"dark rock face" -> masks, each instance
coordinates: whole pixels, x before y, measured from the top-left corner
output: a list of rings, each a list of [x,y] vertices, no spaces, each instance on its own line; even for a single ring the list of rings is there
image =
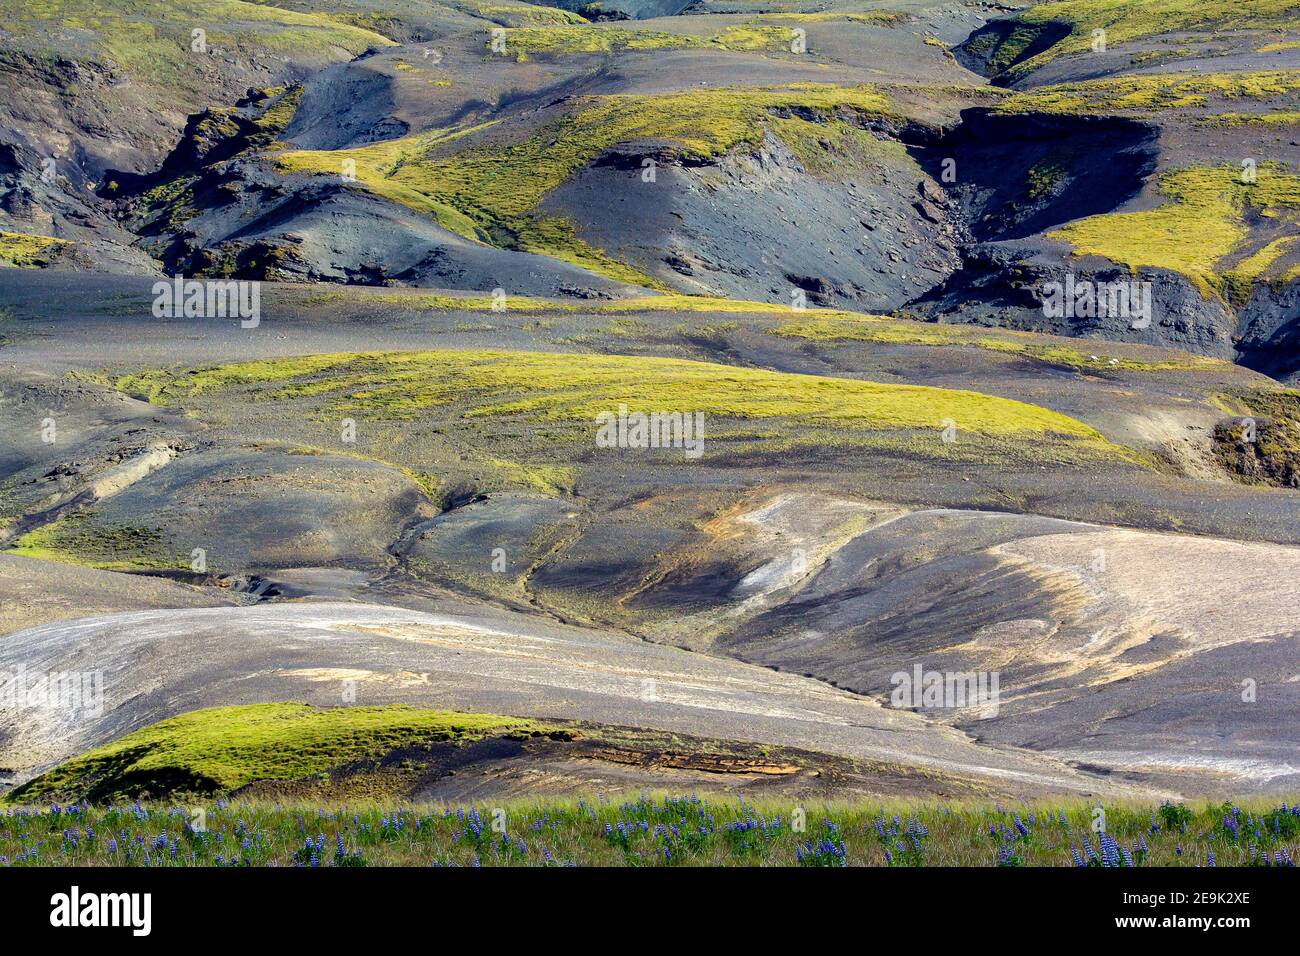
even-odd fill
[[[390,284],[485,291],[502,288],[509,294],[560,295],[573,287],[607,295],[626,287],[575,266],[533,254],[499,249],[469,241],[444,229],[427,218],[325,176],[281,178],[255,161],[246,161],[227,172],[239,182],[232,202],[208,210],[186,222],[184,238],[164,252],[164,258],[181,274],[205,273],[228,263],[236,274],[252,277],[381,285]]]
[[[1024,238],[1078,218],[1110,212],[1134,197],[1157,165],[1159,128],[1152,124],[1114,117],[1000,115],[981,108],[963,111],[960,123],[936,145],[917,151],[925,168],[960,204],[969,237],[977,241]]]
[[[235,109],[206,112],[190,119],[185,135],[155,175],[141,176],[120,173],[119,212],[140,237],[140,245],[158,259],[169,274],[234,276],[239,278],[377,285],[402,285],[486,291],[502,287],[508,294],[609,296],[628,287],[564,262],[473,242],[446,230],[427,217],[358,189],[334,175],[281,175],[260,152],[275,136],[260,123],[276,100],[252,91]]]
[[[1260,284],[1255,287],[1249,301],[1242,311],[1238,330],[1237,361],[1248,367],[1285,381],[1293,382],[1300,378],[1300,281],[1292,281],[1283,288],[1277,288],[1268,284]]]
[[[299,148],[318,150],[336,149],[400,136],[408,132],[407,124],[393,117],[396,108],[389,76],[369,68],[374,59],[363,59],[329,67],[314,76],[304,84],[302,98],[284,137]]]
[[[631,262],[647,273],[685,292],[790,303],[797,292],[810,304],[876,311],[895,310],[948,276],[959,264],[954,230],[947,211],[918,195],[917,182],[926,175],[903,158],[871,165],[868,172],[834,180],[810,174],[790,150],[771,136],[751,155],[730,156],[713,166],[670,165],[657,170],[654,183],[642,181],[640,159],[654,150],[649,144],[642,153],[629,147],[592,165],[548,198],[545,209],[572,219],[586,240]],[[947,204],[947,197],[931,182],[929,195]],[[916,204],[925,202],[932,215],[919,217]],[[638,152],[631,163],[625,154]]]
[[[39,152],[14,131],[0,129],[0,230],[24,234],[56,237],[67,240],[69,244],[52,248],[48,264],[61,269],[125,273],[157,274],[159,264],[146,253],[133,247],[136,237],[115,222],[106,203],[96,197],[75,165],[57,162]]]
[[[1159,128],[1153,124],[1114,117],[1004,116],[979,109],[965,111],[961,123],[936,146],[915,151],[940,183],[945,162],[952,163],[949,189],[959,207],[959,223],[966,242],[961,246],[962,266],[942,283],[918,298],[911,307],[942,322],[969,322],[1065,335],[1173,346],[1199,354],[1232,359],[1239,326],[1267,307],[1262,300],[1238,316],[1219,296],[1206,296],[1183,275],[1160,269],[1142,269],[1135,275],[1105,260],[1074,257],[1067,245],[1044,237],[1052,228],[1077,219],[1110,212],[1133,200],[1157,168]],[[1068,283],[1098,285],[1125,282],[1150,284],[1150,321],[1133,321],[1129,315],[1090,314],[1050,315],[1043,308],[1043,289],[1050,283]],[[1277,324],[1254,320],[1261,330]]]
[[[694,0],[551,0],[544,5],[575,12],[590,20],[597,21],[603,20],[646,19],[671,16],[681,13],[691,6]]]
[[[967,322],[1054,334],[1174,346],[1197,354],[1232,359],[1236,319],[1220,299],[1208,299],[1183,276],[1163,270],[1140,270],[1135,276],[1102,259],[1076,259],[1062,244],[1032,239],[1009,242],[974,244],[963,248],[964,266],[945,283],[916,303],[915,307],[941,322]],[[1105,286],[1115,283],[1150,283],[1150,323],[1138,316],[1106,313],[1054,315],[1044,308],[1044,291],[1052,282],[1064,286],[1067,282]]]
[[[1006,71],[1048,49],[1069,35],[1072,29],[1070,23],[1050,22],[1038,24],[1023,24],[1014,19],[997,19],[971,34],[967,39],[953,49],[953,53],[962,65],[975,72],[991,77],[995,83],[1003,82]]]
[[[1248,482],[1287,488],[1300,488],[1300,426],[1288,419],[1228,419],[1216,426],[1214,437],[1214,445],[1217,458],[1232,472]]]

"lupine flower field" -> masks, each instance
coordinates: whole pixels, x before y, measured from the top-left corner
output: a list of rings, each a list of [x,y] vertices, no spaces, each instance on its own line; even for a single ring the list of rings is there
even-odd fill
[[[920,806],[900,807],[759,805],[721,798],[645,795],[630,801],[522,802],[500,806],[328,808],[221,800],[201,806],[124,805],[105,808],[84,804],[5,809],[0,817],[0,866],[291,867],[439,866],[681,866],[702,865],[848,867],[995,866],[999,867],[1292,866],[1300,850],[1300,806],[1163,805],[1155,806]]]

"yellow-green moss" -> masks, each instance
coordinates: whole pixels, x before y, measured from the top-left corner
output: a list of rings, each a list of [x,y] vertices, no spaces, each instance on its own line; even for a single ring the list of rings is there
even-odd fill
[[[625,405],[632,411],[680,410],[743,420],[779,419],[798,424],[829,426],[851,430],[932,429],[951,417],[969,431],[990,436],[1054,435],[1103,449],[1107,444],[1095,430],[1071,418],[1037,406],[973,392],[773,372],[676,359],[607,355],[445,350],[422,352],[357,353],[315,357],[311,367],[276,359],[176,372],[162,371],[142,373],[117,382],[122,389],[179,404],[204,391],[236,383],[275,383],[281,387],[264,394],[270,401],[302,397],[308,387],[314,397],[331,396],[329,407],[386,419],[416,418],[432,407],[456,405],[464,419],[508,415],[563,421],[593,421],[597,414]]]
[[[236,0],[39,0],[0,0],[0,14],[10,35],[46,42],[61,55],[68,55],[69,46],[86,49],[93,58],[165,88],[197,89],[196,75],[190,58],[191,30],[204,28],[209,49],[217,47],[245,57],[262,52],[275,52],[304,58],[337,59],[339,49],[355,55],[370,47],[394,46],[391,39],[320,12],[296,12],[261,3]]]
[[[64,249],[74,245],[70,241],[52,237],[0,231],[0,263],[23,268],[33,268],[45,266]]]
[[[1063,55],[1085,52],[1091,50],[1093,29],[1105,29],[1108,47],[1113,48],[1129,41],[1172,33],[1208,33],[1218,30],[1236,30],[1290,28],[1300,19],[1300,3],[1295,0],[1251,0],[1249,4],[1231,0],[1057,0],[1037,4],[1017,14],[1016,19],[1020,26],[995,57],[995,66],[1008,66],[1009,75],[1019,78]],[[1041,28],[1050,23],[1064,23],[1070,27],[1070,35],[1046,50],[1015,65],[1010,65],[1033,41]]]
[[[1141,267],[1164,268],[1187,276],[1207,296],[1223,290],[1224,276],[1218,270],[1219,263],[1249,237],[1247,210],[1295,221],[1300,210],[1300,177],[1287,173],[1278,164],[1260,164],[1254,184],[1243,182],[1243,169],[1230,165],[1211,167],[1189,167],[1166,174],[1160,181],[1160,190],[1169,200],[1157,208],[1140,212],[1105,214],[1069,223],[1048,235],[1069,242],[1077,255],[1098,255],[1135,270]]]
[[[346,161],[354,163],[358,185],[433,218],[448,229],[466,237],[559,258],[622,281],[661,289],[665,286],[580,241],[567,221],[539,216],[535,211],[543,197],[611,146],[643,140],[668,143],[687,156],[704,160],[762,138],[764,123],[774,115],[820,116],[830,121],[838,115],[879,116],[894,114],[887,96],[872,88],[801,84],[779,89],[707,89],[648,96],[620,95],[578,99],[572,113],[522,141],[504,145],[479,145],[478,138],[493,124],[423,133],[351,149],[330,151],[284,151],[275,158],[281,171],[340,174]],[[452,152],[462,138],[472,137],[475,143]]]
[[[81,512],[60,519],[26,533],[16,539],[8,550],[18,555],[105,570],[126,571],[151,571],[175,569],[186,566],[180,556],[167,553],[161,532],[144,527],[103,524],[95,520],[93,513]]]
[[[1277,285],[1284,285],[1300,276],[1300,263],[1276,273],[1272,271],[1273,264],[1282,259],[1300,243],[1300,236],[1282,236],[1265,244],[1259,249],[1242,259],[1224,275],[1226,288],[1230,298],[1239,304],[1247,301],[1255,284],[1265,278]]]
[[[401,705],[318,708],[300,703],[265,703],[196,710],[150,725],[56,767],[16,789],[8,798],[12,801],[86,798],[100,801],[133,796],[146,789],[155,795],[172,792],[225,793],[258,780],[295,780],[360,760],[378,758],[398,748],[440,742],[460,743],[500,735],[529,735],[549,732],[552,728],[538,721],[496,715],[420,709]]]
[[[504,51],[500,54],[522,62],[533,56],[551,57],[623,51],[718,48],[741,51],[781,50],[789,47],[792,37],[789,27],[763,24],[753,20],[729,27],[715,35],[706,37],[685,33],[674,33],[600,24],[577,26],[548,26],[507,29],[504,34]],[[493,54],[493,38],[486,38],[483,45]]]
[[[710,43],[729,50],[748,51],[770,51],[789,50],[793,37],[790,27],[767,25],[757,22],[751,22],[730,27],[710,39]]]
[[[868,11],[777,12],[762,14],[754,18],[756,22],[765,23],[774,21],[779,22],[809,23],[816,22],[848,22],[887,26],[893,26],[906,21],[909,17],[907,13],[883,10]]]
[[[1205,107],[1211,100],[1247,99],[1263,101],[1300,94],[1300,71],[1245,71],[1232,73],[1170,73],[1117,77],[1048,86],[1007,96],[996,103],[994,111],[1010,113],[1096,114],[1130,111],[1151,112]]]
[[[623,315],[642,313],[678,313],[759,316],[789,320],[772,328],[773,334],[822,341],[858,341],[905,345],[970,347],[1017,354],[1048,363],[1095,370],[1112,369],[1146,371],[1210,369],[1224,365],[1220,360],[1190,355],[1148,361],[1107,355],[1101,360],[1091,358],[1097,350],[1084,350],[1049,342],[1034,333],[945,325],[836,309],[795,310],[785,304],[674,293],[579,304],[573,302],[511,295],[505,299],[507,314],[562,314]],[[379,294],[368,298],[386,304],[437,311],[491,312],[492,297],[477,295],[461,296],[412,292]],[[640,331],[623,326],[603,330],[611,334],[630,334]],[[689,328],[697,335],[707,330],[692,319]],[[326,381],[305,387],[318,391],[332,388]],[[737,329],[735,322],[711,328]],[[1278,249],[1284,251],[1287,239],[1278,241]],[[343,293],[338,293],[326,301],[338,301]]]
[[[448,6],[467,14],[508,27],[555,26],[582,24],[587,22],[585,18],[576,13],[558,8],[538,5],[517,0],[446,0]]]
[[[1300,110],[1272,110],[1267,112],[1255,113],[1245,113],[1239,112],[1212,114],[1201,119],[1200,124],[1210,126],[1236,127],[1243,126],[1281,126],[1300,125]]]
[[[785,304],[677,293],[665,293],[651,296],[637,296],[613,300],[578,302],[525,296],[507,296],[502,300],[506,313],[541,314],[623,314],[639,312],[680,312],[734,314],[789,314],[793,309]],[[367,301],[437,311],[491,312],[496,303],[491,296],[474,294],[459,295],[402,291],[374,294]],[[345,294],[337,291],[316,294],[307,299],[309,304],[343,301]],[[844,314],[836,310],[819,310],[827,313]]]
[[[793,116],[772,118],[769,122],[772,131],[797,157],[805,170],[815,175],[828,175],[842,178],[846,171],[859,170],[871,163],[879,163],[919,173],[919,168],[904,146],[897,141],[880,139],[850,123],[840,120],[813,122]]]
[[[1025,195],[1028,200],[1035,201],[1049,195],[1065,177],[1067,173],[1066,167],[1059,162],[1051,159],[1046,159],[1036,164],[1026,172],[1025,185]]]
[[[1217,368],[1225,364],[1218,360],[1190,355],[1152,361],[1107,356],[1095,357],[1095,353],[1041,340],[1033,334],[1004,331],[993,332],[985,329],[862,316],[848,318],[813,315],[778,326],[774,334],[817,341],[855,341],[903,345],[970,347],[1022,356],[1049,364],[1093,371],[1115,370],[1152,372]]]

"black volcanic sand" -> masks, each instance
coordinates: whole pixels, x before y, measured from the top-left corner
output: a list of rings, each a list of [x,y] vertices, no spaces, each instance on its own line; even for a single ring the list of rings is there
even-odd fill
[[[355,771],[404,795],[440,799],[655,785],[824,794],[1135,795],[1294,793],[1300,584],[1300,492],[1239,482],[1213,448],[1216,425],[1283,404],[1276,384],[1296,375],[1300,283],[1256,286],[1245,304],[1205,295],[1183,276],[1152,269],[1156,320],[1145,330],[1119,319],[1046,319],[1031,290],[1068,272],[1109,281],[1128,274],[1107,262],[1076,258],[1044,233],[1079,216],[1156,206],[1158,174],[1193,164],[1300,161],[1294,124],[1229,127],[1201,122],[1224,103],[1147,114],[998,116],[981,65],[959,47],[992,10],[903,0],[890,22],[806,21],[810,54],[709,49],[493,58],[483,48],[493,25],[521,25],[528,8],[486,19],[436,5],[368,3],[403,47],[211,65],[193,98],[170,100],[68,60],[23,59],[1,86],[48,104],[75,86],[85,97],[55,111],[6,96],[0,133],[1,228],[61,234],[79,243],[48,271],[0,269],[0,548],[52,541],[64,550],[0,555],[0,668],[104,670],[111,706],[93,720],[29,708],[0,726],[0,786],[188,708],[278,700],[339,704],[343,681],[359,685],[364,703],[407,703],[585,722],[586,736],[421,755]],[[600,311],[641,290],[568,263],[463,239],[413,211],[322,176],[280,175],[259,148],[217,136],[187,113],[238,102],[248,87],[302,81],[302,101],[282,138],[298,148],[337,149],[456,124],[502,121],[447,148],[509,144],[565,116],[575,96],[815,83],[883,83],[906,117],[872,125],[873,144],[812,170],[776,137],[710,162],[667,161],[653,187],[640,181],[640,159],[661,143],[615,147],[546,196],[540,211],[572,221],[578,236],[677,291],[788,304],[795,288],[813,305],[918,317],[917,335],[978,334],[995,347],[792,337],[778,330],[819,313]],[[709,432],[706,456],[602,454],[584,422],[552,428],[511,416],[468,417],[454,400],[387,423],[358,415],[357,441],[341,440],[339,412],[314,393],[269,402],[256,382],[200,393],[167,408],[113,387],[127,373],[337,352],[472,349],[668,357],[806,375],[971,390],[1039,405],[1082,421],[1131,454],[1094,459],[1031,440],[940,443],[936,429],[841,441],[760,419]],[[1017,86],[1181,70],[1297,69],[1300,51],[1258,55],[1259,34],[1229,32],[1209,38],[1155,37],[1053,61]],[[150,287],[158,275],[204,263],[253,278],[290,247],[283,283],[263,283],[261,324],[152,317]],[[132,190],[209,146],[181,224],[136,221],[93,189],[106,172]],[[999,709],[888,706],[896,674],[923,669],[999,673]],[[679,17],[680,4],[620,0],[632,28],[709,37],[766,9],[748,0],[704,0]],[[415,289],[551,297],[567,310],[429,308]],[[1028,173],[1047,161],[1062,168],[1056,188],[1028,197]],[[41,179],[43,155],[65,156],[58,180]],[[752,763],[759,755],[799,770],[772,775]]]
[[[311,289],[267,286],[261,326],[152,318],[140,280],[2,273],[11,331],[3,351],[6,503],[27,522],[62,501],[111,557],[185,558],[200,543],[209,555],[207,572],[168,571],[176,586],[216,591],[220,601],[305,599],[290,629],[337,616],[316,601],[343,595],[378,605],[437,608],[458,621],[473,606],[452,593],[514,609],[507,631],[520,634],[556,618],[584,626],[574,634],[625,633],[814,677],[886,703],[892,674],[919,662],[933,668],[999,670],[1003,703],[997,718],[928,711],[934,727],[948,722],[987,744],[1034,750],[1143,786],[1211,793],[1291,786],[1285,742],[1295,717],[1288,668],[1296,630],[1295,493],[1235,484],[1203,454],[1219,393],[1268,386],[1264,378],[1227,362],[1174,371],[1125,370],[1104,363],[1175,357],[1146,347],[1061,340],[1102,353],[1086,371],[986,349],[818,342],[771,334],[787,316],[459,312],[412,308],[366,289],[313,298]],[[950,461],[900,452],[807,447],[729,464],[664,456],[601,458],[586,443],[525,460],[578,465],[573,496],[495,486],[476,461],[534,450],[513,425],[479,422],[471,434],[435,406],[394,433],[391,423],[345,447],[310,399],[264,402],[240,388],[200,394],[181,408],[157,407],[116,393],[96,374],[344,350],[483,348],[665,355],[826,375],[975,388],[1063,410],[1151,456],[1148,464],[1035,465],[1028,459]],[[210,692],[154,698],[131,722],[165,716],[180,707],[284,697],[325,681],[317,696],[326,703],[342,670],[374,670],[376,658],[303,649],[276,663],[215,619],[223,638],[175,673],[175,690],[198,678]],[[458,664],[444,682],[414,684],[392,700],[453,702],[466,708],[615,721],[627,711],[603,687],[569,707],[495,683],[466,687]],[[112,654],[113,642],[87,635],[139,633],[70,572],[59,617],[98,614],[96,629],[39,628],[11,637],[10,651]],[[788,745],[876,759],[878,744],[817,734],[780,737]],[[389,672],[428,673],[419,641],[401,640],[416,656],[378,668],[375,688],[403,687]],[[143,451],[166,448],[157,466],[117,487],[110,479]],[[19,731],[36,766],[56,756],[38,741],[67,728]],[[662,730],[704,728],[675,706],[646,719]],[[431,500],[411,475],[458,476],[449,497]],[[40,420],[53,413],[64,433],[54,446],[39,441]],[[541,657],[526,680],[566,683]],[[89,730],[84,744],[111,738],[122,714]],[[113,533],[140,525],[157,533],[142,545]],[[1243,705],[1238,673],[1257,681],[1258,701]],[[780,740],[711,724],[709,736]],[[1175,438],[1193,448],[1179,456],[1154,454]],[[106,483],[110,493],[91,501],[77,497]],[[1266,596],[1251,591],[1257,580],[1278,582]],[[507,556],[502,573],[491,568],[496,547]],[[248,635],[278,634],[250,620]],[[160,620],[159,641],[177,625]]]

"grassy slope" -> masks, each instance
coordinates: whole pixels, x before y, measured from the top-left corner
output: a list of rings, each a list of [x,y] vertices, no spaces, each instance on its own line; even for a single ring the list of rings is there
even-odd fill
[[[1165,174],[1159,188],[1170,201],[1156,209],[1135,213],[1100,215],[1066,225],[1050,235],[1068,240],[1080,254],[1100,255],[1135,269],[1142,266],[1167,268],[1189,277],[1205,295],[1222,294],[1242,302],[1254,283],[1269,275],[1274,263],[1286,256],[1294,235],[1276,236],[1277,226],[1292,234],[1300,217],[1300,179],[1278,164],[1264,164],[1254,184],[1243,182],[1240,167],[1189,167]],[[1247,71],[1238,73],[1181,73],[1118,77],[1044,87],[1010,95],[993,105],[996,112],[1020,114],[1091,115],[1126,113],[1145,115],[1179,110],[1198,111],[1189,119],[1203,125],[1283,125],[1300,121],[1300,112],[1271,109],[1272,104],[1291,101],[1300,91],[1300,71]],[[1265,112],[1206,112],[1238,102],[1262,105]],[[1295,268],[1270,278],[1285,282],[1295,277]]]
[[[1300,126],[1300,110],[1274,110],[1262,113],[1228,112],[1205,117],[1202,121],[1205,125],[1218,125],[1226,127],[1255,126],[1269,127],[1286,126]]]
[[[1093,832],[1096,807],[1079,801],[1022,805],[831,803],[793,798],[756,801],[647,795],[623,804],[606,800],[515,800],[484,805],[432,807],[277,805],[239,801],[205,806],[203,833],[188,824],[196,807],[40,808],[0,817],[0,859],[13,865],[302,866],[510,866],[598,865],[613,866],[725,865],[884,866],[1072,866],[1077,858],[1093,866],[1225,866],[1281,863],[1300,854],[1300,811],[1259,802],[1250,806],[1105,804],[1105,838]],[[494,811],[502,810],[505,833],[493,830]],[[807,821],[800,831],[794,825],[797,809]]]
[[[400,705],[361,707],[316,708],[299,703],[272,703],[204,709],[162,721],[80,756],[38,776],[10,794],[12,801],[111,799],[161,787],[207,793],[227,792],[256,780],[290,780],[315,774],[353,761],[385,754],[400,747],[435,741],[467,741],[494,735],[544,732],[547,728],[534,721],[502,716],[417,709]]]
[[[51,237],[10,232],[0,230],[0,265],[8,265],[23,268],[37,267],[42,266],[64,249],[72,245],[70,241]]]
[[[996,102],[992,109],[1006,113],[1047,113],[1064,115],[1097,114],[1134,111],[1152,112],[1203,107],[1213,102],[1252,101],[1266,103],[1300,93],[1300,71],[1245,71],[1230,73],[1173,72],[1155,75],[1122,76],[1042,87],[1012,94]]]
[[[1213,167],[1190,167],[1168,173],[1160,180],[1160,190],[1169,200],[1155,209],[1137,212],[1104,214],[1072,222],[1048,235],[1069,242],[1077,254],[1101,256],[1135,270],[1142,266],[1168,269],[1189,277],[1206,296],[1250,285],[1286,250],[1276,245],[1269,254],[1251,256],[1244,267],[1222,268],[1222,260],[1239,249],[1251,234],[1246,215],[1254,213],[1282,224],[1300,221],[1300,177],[1288,173],[1274,163],[1259,166],[1255,183],[1242,182],[1242,169],[1229,165]]]
[[[579,241],[568,221],[537,216],[536,208],[544,196],[605,151],[620,144],[642,141],[667,142],[692,159],[712,158],[742,144],[761,142],[765,124],[773,114],[794,112],[831,118],[838,114],[874,117],[894,115],[887,96],[867,87],[847,88],[825,85],[799,85],[784,89],[713,89],[644,96],[600,96],[581,99],[572,113],[521,141],[502,145],[475,145],[449,152],[463,136],[483,132],[485,128],[423,133],[351,149],[331,151],[284,151],[274,157],[282,171],[339,175],[347,160],[354,162],[358,184],[372,192],[433,217],[447,229],[469,238],[542,254],[585,267],[623,281],[661,289],[660,284]]]
[[[510,27],[541,26],[560,26],[586,23],[585,18],[568,10],[532,4],[521,0],[447,0],[448,6],[461,12]]]
[[[578,14],[558,8],[536,5],[520,0],[272,0],[253,0],[285,9],[303,12],[325,12],[337,19],[395,37],[408,31],[421,36],[423,24],[439,25],[456,23],[458,16],[476,18],[491,24],[513,27],[581,24],[587,21]]]
[[[814,309],[799,312],[784,304],[681,294],[667,294],[598,302],[576,302],[519,296],[505,296],[504,311],[511,314],[554,314],[633,315],[640,313],[708,314],[722,316],[755,316],[774,322],[766,331],[786,337],[828,342],[851,341],[906,345],[967,347],[1013,354],[1048,364],[1095,370],[1113,367],[1129,371],[1165,371],[1221,368],[1223,361],[1184,353],[1153,361],[1129,358],[1119,359],[1113,363],[1096,357],[1101,345],[1077,346],[1044,338],[1034,333],[940,324],[837,309]],[[494,304],[491,297],[471,294],[455,295],[413,292],[372,295],[367,301],[410,308],[491,314]],[[347,292],[332,290],[311,296],[313,302],[347,301]],[[1284,252],[1288,240],[1279,240],[1279,246]]]
[[[812,22],[832,22],[891,26],[907,18],[905,14],[886,11],[828,11],[820,13],[776,13],[733,18],[737,22],[709,36],[681,32],[641,29],[634,25],[598,23],[583,26],[541,25],[506,30],[504,56],[523,62],[534,56],[550,58],[583,54],[674,49],[718,49],[753,52],[775,52],[790,51],[793,27]],[[685,22],[670,21],[672,26],[679,27]],[[484,43],[490,48],[490,39]]]
[[[192,29],[204,28],[209,48],[237,49],[240,53],[271,52],[305,58],[334,59],[340,49],[354,55],[372,46],[393,45],[386,37],[321,13],[300,13],[246,0],[151,0],[94,2],[90,0],[0,0],[0,10],[7,30],[20,41],[66,55],[68,48],[87,43],[95,59],[107,61],[137,78],[148,78],[166,85],[187,85]]]
[[[1281,28],[1293,27],[1300,18],[1300,3],[1295,0],[1252,0],[1247,4],[1234,0],[1057,0],[1036,5],[1014,16],[1020,26],[994,53],[992,64],[996,71],[1005,70],[1011,79],[1020,79],[1059,56],[1085,52],[1091,49],[1093,29],[1105,29],[1108,47],[1115,47],[1125,42],[1176,32],[1197,32],[1209,35],[1217,31]],[[1012,65],[1033,41],[1039,29],[1050,23],[1064,23],[1072,30],[1065,39],[1037,55]]]
[[[65,137],[83,135],[67,126],[81,116],[85,133],[112,146],[164,151],[172,146],[180,117],[200,111],[231,95],[229,83],[249,80],[249,64],[284,77],[351,58],[371,48],[391,46],[393,41],[378,33],[315,10],[296,12],[242,0],[0,0],[6,50],[33,58],[35,67],[16,61],[11,79],[18,88],[33,84],[39,101],[56,104],[52,120]],[[95,73],[94,82],[81,82],[69,67],[70,60]],[[192,50],[192,30],[205,30],[206,50]],[[33,126],[27,133],[42,136]]]
[[[1214,453],[1226,470],[1248,484],[1300,489],[1300,390],[1284,389],[1236,390],[1217,396],[1220,407],[1234,418],[1221,423],[1214,433]],[[1248,439],[1245,433],[1247,417],[1253,420],[1253,434]]]
[[[791,41],[790,29],[777,26],[748,25],[731,27],[711,37],[624,28],[597,24],[588,26],[535,27],[510,29],[505,32],[505,56],[523,62],[534,56],[552,57],[607,52],[699,48],[714,48],[751,51],[788,49]]]
[[[190,560],[178,554],[169,554],[164,546],[162,533],[151,528],[118,526],[101,527],[90,521],[94,513],[86,511],[70,515],[19,536],[6,551],[27,557],[52,560],[104,570],[123,571],[161,571],[187,568]]]
[[[267,398],[329,397],[331,406],[387,419],[415,418],[435,406],[458,402],[465,419],[516,414],[544,420],[592,422],[597,414],[626,404],[631,411],[702,411],[708,415],[741,420],[776,420],[848,430],[935,429],[949,417],[971,432],[991,436],[1055,436],[1103,451],[1108,445],[1099,433],[1078,421],[1040,407],[973,392],[781,373],[676,359],[619,356],[449,350],[422,352],[340,354],[233,364],[179,373],[159,371],[126,376],[114,383],[121,389],[156,401],[181,403],[205,391],[249,383],[274,385]]]

